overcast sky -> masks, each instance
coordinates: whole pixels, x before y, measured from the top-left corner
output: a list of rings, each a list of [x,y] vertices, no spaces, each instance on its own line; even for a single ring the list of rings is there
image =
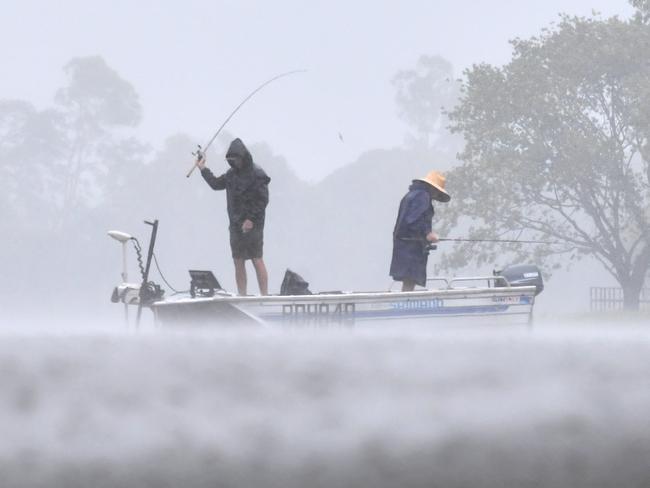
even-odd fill
[[[166,137],[178,132],[188,133],[204,144],[231,111],[254,88],[275,74],[294,69],[308,69],[308,73],[279,80],[254,97],[233,119],[227,129],[247,141],[266,141],[305,179],[316,180],[354,159],[365,150],[399,145],[407,130],[397,117],[391,78],[398,70],[412,68],[421,54],[440,55],[454,63],[457,74],[475,62],[505,63],[510,58],[509,38],[532,36],[557,18],[558,12],[587,15],[594,9],[606,15],[630,15],[631,9],[625,0],[480,0],[452,1],[433,0],[369,1],[245,0],[177,1],[5,0],[0,18],[0,98],[23,98],[43,107],[50,103],[54,90],[64,82],[62,66],[74,56],[100,55],[137,89],[144,107],[144,119],[137,135],[158,147]],[[223,164],[222,154],[208,155],[213,165]]]

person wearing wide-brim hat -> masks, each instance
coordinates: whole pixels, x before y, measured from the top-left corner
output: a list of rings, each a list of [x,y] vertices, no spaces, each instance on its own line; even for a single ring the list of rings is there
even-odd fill
[[[413,291],[416,285],[426,286],[426,270],[428,257],[427,244],[438,242],[438,237],[432,230],[432,219],[434,215],[432,200],[448,203],[451,196],[445,191],[445,177],[437,171],[431,171],[424,177],[413,180],[408,192],[401,200],[398,214],[393,234],[393,250],[390,273],[394,280],[402,282],[402,291]]]

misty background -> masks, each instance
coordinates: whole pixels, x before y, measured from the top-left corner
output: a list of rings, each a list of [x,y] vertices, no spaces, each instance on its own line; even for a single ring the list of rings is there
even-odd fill
[[[454,107],[459,77],[474,63],[506,64],[512,53],[508,39],[531,37],[558,18],[558,12],[630,16],[632,8],[625,2],[587,0],[567,2],[402,2],[386,3],[216,2],[87,4],[83,2],[25,2],[11,4],[0,19],[0,57],[4,63],[0,84],[0,214],[3,239],[1,295],[3,318],[10,320],[25,314],[83,313],[121,314],[108,300],[113,286],[120,281],[121,247],[105,235],[110,228],[136,235],[146,249],[149,230],[142,220],[160,219],[157,255],[166,278],[178,289],[188,288],[188,269],[212,269],[227,290],[235,287],[227,235],[225,194],[212,192],[197,174],[185,179],[196,143],[205,144],[232,109],[259,84],[282,71],[305,68],[308,72],[276,81],[253,98],[238,112],[206,156],[215,174],[225,170],[224,150],[233,137],[241,137],[272,179],[265,235],[265,257],[270,273],[270,291],[277,292],[287,266],[303,275],[314,289],[387,289],[391,235],[398,204],[411,180],[433,169],[447,171],[458,165],[456,157],[464,141],[447,133],[445,116],[434,107]],[[588,309],[588,287],[615,284],[601,268],[586,258],[569,270],[557,270],[539,301],[539,313],[578,312]],[[133,253],[130,249],[131,281],[139,277]],[[489,275],[493,266],[457,271]],[[436,274],[438,254],[430,257],[429,274]],[[249,270],[249,291],[258,290]],[[444,205],[436,205],[437,215],[444,216]]]
[[[635,279],[650,266],[650,66],[650,0],[633,0],[637,13],[626,0],[360,1],[102,1],[4,1],[0,23],[0,388],[0,474],[2,487],[160,487],[513,486],[574,487],[649,486],[650,335],[645,314],[589,314],[589,286],[620,286],[603,268],[608,263]],[[430,258],[428,274],[489,275],[496,266],[535,261],[550,278],[536,303],[536,327],[474,327],[461,317],[453,325],[285,328],[152,329],[148,324],[136,333],[122,324],[123,307],[108,301],[121,276],[121,248],[106,232],[114,228],[137,236],[146,252],[150,229],[142,220],[160,219],[156,256],[168,281],[181,291],[189,287],[188,269],[210,269],[230,291],[235,284],[228,240],[225,193],[210,190],[198,173],[186,178],[196,144],[205,144],[234,107],[266,79],[295,68],[308,71],[273,82],[243,106],[207,153],[208,165],[217,175],[227,168],[223,153],[232,138],[241,137],[271,179],[264,249],[272,292],[277,292],[287,266],[306,277],[312,290],[387,290],[393,226],[398,204],[412,180],[435,168],[447,174],[451,203],[437,204],[434,227],[447,237],[519,237],[511,219],[539,218],[552,232],[564,233],[566,222],[543,221],[549,210],[537,202],[550,174],[562,198],[543,200],[561,210],[571,205],[579,225],[613,217],[612,233],[584,231],[601,262],[574,246],[574,254],[545,255],[546,248],[442,244]],[[140,281],[135,252],[129,246],[129,280]],[[553,157],[548,157],[545,130],[552,134]],[[595,111],[584,103],[604,93]],[[562,21],[559,12],[587,17]],[[258,291],[251,269],[248,291]],[[585,197],[590,215],[575,197]],[[154,267],[150,278],[163,284]]]

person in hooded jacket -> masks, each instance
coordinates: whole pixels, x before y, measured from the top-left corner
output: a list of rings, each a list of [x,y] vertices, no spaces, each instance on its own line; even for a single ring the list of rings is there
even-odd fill
[[[434,215],[432,200],[448,202],[451,196],[444,190],[445,180],[443,175],[436,171],[432,171],[422,178],[413,180],[408,192],[401,200],[393,235],[393,251],[390,269],[390,275],[396,281],[402,281],[402,291],[414,291],[415,285],[426,286],[426,271],[428,256],[428,244],[437,242],[439,238],[432,230],[432,219]]]
[[[239,295],[247,295],[247,278],[245,264],[246,260],[252,260],[256,273],[261,295],[268,295],[268,275],[263,258],[263,235],[265,219],[265,210],[269,201],[268,186],[270,179],[262,168],[254,164],[252,156],[240,138],[236,138],[231,143],[225,157],[230,167],[227,172],[217,177],[206,166],[206,161],[204,157],[197,163],[204,179],[213,190],[226,190],[227,208],[229,219],[230,242],[235,268],[237,287]]]

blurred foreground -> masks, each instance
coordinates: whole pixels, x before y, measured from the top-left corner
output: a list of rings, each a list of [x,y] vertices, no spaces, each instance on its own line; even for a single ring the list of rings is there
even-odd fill
[[[361,487],[476,487],[534,486],[553,487],[648,486],[650,482],[650,329],[628,324],[591,326],[584,324],[567,327],[545,325],[530,329],[360,329],[196,332],[158,331],[131,332],[62,330],[55,333],[3,331],[0,335],[0,468],[3,487]]]

